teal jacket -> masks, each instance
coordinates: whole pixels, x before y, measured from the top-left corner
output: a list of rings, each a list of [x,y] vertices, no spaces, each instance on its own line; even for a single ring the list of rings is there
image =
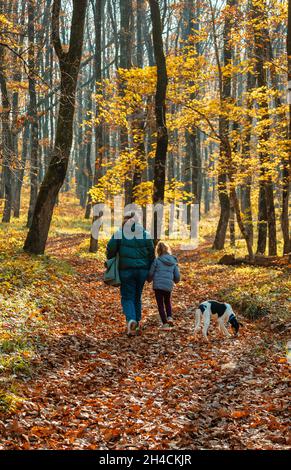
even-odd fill
[[[108,243],[107,248],[107,259],[110,259],[116,256],[117,252],[119,253],[119,269],[122,270],[134,268],[145,269],[149,269],[155,257],[153,240],[149,238],[150,235],[145,231],[141,225],[137,224],[132,227],[132,231],[137,230],[140,236],[129,239],[124,236],[122,229],[119,229],[112,237]]]

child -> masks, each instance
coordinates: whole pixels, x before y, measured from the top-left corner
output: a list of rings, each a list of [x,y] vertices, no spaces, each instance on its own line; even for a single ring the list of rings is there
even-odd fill
[[[169,329],[170,326],[173,326],[173,322],[171,300],[171,294],[175,283],[180,282],[180,275],[177,258],[171,254],[171,248],[165,243],[159,242],[156,249],[156,258],[150,269],[148,280],[149,282],[153,282],[153,287],[155,294],[160,316],[163,324],[162,329]]]

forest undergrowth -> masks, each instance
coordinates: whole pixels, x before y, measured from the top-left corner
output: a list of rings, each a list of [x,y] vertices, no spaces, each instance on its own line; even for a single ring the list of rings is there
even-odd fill
[[[288,385],[291,373],[286,358],[286,343],[290,336],[290,267],[219,266],[218,261],[222,254],[211,251],[209,224],[201,227],[201,243],[194,252],[181,252],[175,244],[174,249],[180,260],[182,279],[174,293],[175,328],[169,332],[161,332],[153,294],[150,285],[144,291],[143,336],[130,339],[126,338],[118,290],[105,286],[102,281],[105,241],[101,245],[98,256],[88,254],[90,222],[84,222],[79,207],[65,197],[62,205],[57,209],[45,256],[32,257],[22,252],[25,230],[23,219],[11,226],[0,226],[0,449],[168,449],[181,448],[204,449],[290,449],[291,438],[288,432]],[[210,328],[210,344],[193,338],[194,317],[192,309],[201,301],[208,298],[230,301],[244,325],[237,339],[220,339],[213,321]]]

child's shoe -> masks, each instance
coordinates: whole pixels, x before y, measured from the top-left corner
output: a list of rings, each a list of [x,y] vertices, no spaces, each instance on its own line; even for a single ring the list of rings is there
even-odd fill
[[[172,317],[169,317],[168,316],[167,321],[170,327],[174,327],[174,321]]]
[[[171,326],[167,323],[163,324],[161,328],[163,331],[167,331],[171,330]]]

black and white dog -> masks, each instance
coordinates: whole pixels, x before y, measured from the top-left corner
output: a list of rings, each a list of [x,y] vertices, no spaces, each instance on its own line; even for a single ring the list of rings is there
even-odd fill
[[[237,336],[239,329],[242,324],[238,322],[236,317],[230,304],[220,302],[212,300],[209,300],[204,302],[199,305],[195,312],[195,327],[194,334],[196,335],[200,329],[201,323],[201,319],[203,316],[203,334],[204,338],[208,341],[207,334],[211,319],[212,315],[216,315],[217,320],[221,333],[224,333],[227,337],[231,337],[231,335],[227,329],[225,324],[229,323],[234,331],[234,335]]]

